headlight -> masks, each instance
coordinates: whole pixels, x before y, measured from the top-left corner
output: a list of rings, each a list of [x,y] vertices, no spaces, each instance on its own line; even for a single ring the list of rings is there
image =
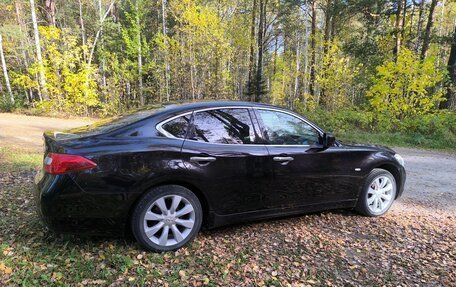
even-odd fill
[[[397,161],[398,161],[400,165],[405,166],[405,164],[404,160],[399,154],[395,154],[394,156]]]

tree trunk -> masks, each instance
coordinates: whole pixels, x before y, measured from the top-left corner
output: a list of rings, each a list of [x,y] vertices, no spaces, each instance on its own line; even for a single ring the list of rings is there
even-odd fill
[[[296,64],[295,68],[296,68],[295,72],[294,87],[293,95],[293,99],[291,103],[291,106],[293,109],[294,105],[294,100],[297,99],[298,94],[299,82],[300,64],[300,37],[299,39],[300,34],[298,33],[297,32],[297,37],[298,37],[297,41],[296,54]]]
[[[415,15],[415,4],[412,0],[412,8],[410,17],[409,32],[410,38],[413,32],[413,19]],[[411,40],[409,43],[409,46],[411,46]]]
[[[46,82],[45,77],[42,57],[41,50],[39,34],[36,15],[35,8],[35,4],[34,0],[30,0],[31,12],[33,26],[34,32],[35,46],[36,48],[37,60],[39,67],[39,83],[40,89],[39,87],[40,93],[41,95],[44,100],[48,100],[49,98],[47,94]]]
[[[100,34],[101,50],[103,51],[104,46],[103,43],[103,18],[102,5],[101,0],[98,0],[99,17],[100,29]],[[102,83],[103,87],[106,87],[106,84],[105,59],[103,55],[102,53],[100,67],[102,75]],[[103,93],[104,95],[104,91],[103,89]]]
[[[305,37],[304,48],[303,50],[305,51],[304,60],[304,72],[303,70],[304,77],[307,77],[308,63],[308,37],[309,32],[308,13],[308,5],[306,2],[306,10],[304,14],[305,32]],[[304,107],[305,109],[307,106],[306,98],[304,97],[303,97]],[[308,87],[304,86],[304,93],[307,93],[307,88]]]
[[[254,97],[253,101],[258,102],[260,101],[261,97],[264,92],[263,81],[263,67],[264,45],[264,35],[266,11],[267,0],[259,0],[260,12],[258,35],[257,50],[258,48],[258,56],[256,76],[255,83],[256,84]]]
[[[324,54],[326,54],[328,49],[328,43],[330,39],[332,22],[332,0],[327,0],[327,2],[325,12],[325,24],[324,37],[323,50]]]
[[[44,3],[45,12],[48,25],[52,27],[56,27],[56,21],[55,17],[56,13],[56,9],[55,0],[45,0]]]
[[[396,58],[400,51],[402,35],[402,16],[401,18],[404,1],[405,0],[398,0],[397,3],[397,7],[395,23],[395,34],[396,40],[394,52],[395,58]]]
[[[443,0],[442,3],[441,11],[440,24],[438,35],[440,39],[442,37],[443,29],[444,18],[445,12],[445,0]],[[443,46],[439,51],[437,57],[437,66],[440,66],[440,61],[446,51],[445,46]]]
[[[144,104],[143,86],[142,69],[143,69],[142,62],[142,52],[141,31],[141,26],[139,14],[140,13],[139,8],[138,1],[140,0],[136,0],[136,18],[137,32],[138,58],[137,56],[138,62],[138,84],[140,101],[140,105],[143,106]]]
[[[164,71],[165,83],[165,88],[166,100],[168,101],[170,100],[169,83],[169,72],[170,68],[169,64],[168,47],[167,35],[166,16],[166,0],[162,0],[161,2],[162,22],[162,29],[164,37],[165,50],[164,57],[164,61],[165,67]]]
[[[442,109],[450,108],[454,108],[456,97],[456,18],[454,24],[454,29],[452,39],[450,52],[448,62],[447,68],[450,80],[448,85],[446,94],[445,96],[446,100],[441,102],[440,103],[439,107]]]
[[[91,64],[93,59],[93,55],[98,41],[100,37],[102,31],[102,27],[104,22],[109,14],[113,6],[114,6],[115,0],[112,0],[110,5],[100,21],[100,25],[99,29],[96,34],[95,37],[90,54],[89,55],[87,62],[90,67]],[[34,0],[30,0],[32,1]]]
[[[247,94],[252,98],[249,100],[253,100],[253,96],[255,93],[254,84],[253,86],[254,81],[255,61],[255,50],[254,46],[255,40],[255,30],[256,16],[257,4],[257,0],[253,0],[252,12],[250,38],[250,47],[249,64],[248,73]]]
[[[22,9],[21,2],[20,0],[16,0],[15,2],[15,6],[16,18],[19,28],[20,38],[20,47],[22,54],[23,61],[25,69],[28,71],[29,67],[29,55],[28,55],[26,47],[27,47],[28,35],[23,32],[27,30],[26,29],[24,21],[22,17]],[[26,95],[29,100],[30,103],[33,103],[33,94],[31,89],[29,89],[30,94],[29,95],[27,90],[25,90]],[[26,40],[24,41],[22,37],[23,37],[24,35]]]
[[[417,26],[417,36],[415,44],[415,51],[419,52],[418,51],[420,46],[422,33],[423,16],[424,8],[424,0],[422,0],[419,5],[419,12]]]
[[[316,60],[316,23],[317,19],[316,14],[316,0],[312,0],[312,8],[311,29],[311,48],[310,70],[310,74],[309,93],[314,97],[315,97],[315,84],[316,74],[315,70]]]
[[[405,38],[406,24],[406,20],[407,4],[407,0],[402,0],[404,1],[402,6],[403,10],[401,22],[401,43]]]
[[[432,0],[430,7],[428,18],[428,20],[424,34],[423,40],[423,44],[421,52],[421,59],[424,59],[426,56],[427,51],[429,47],[430,37],[430,35],[433,23],[433,14],[438,0]]]
[[[84,23],[82,9],[82,1],[80,0],[78,0],[79,4],[79,11],[80,25],[81,31],[82,43],[85,47],[86,43],[86,35]],[[85,58],[85,53],[84,52],[84,56]],[[85,60],[87,59],[83,59]]]
[[[10,99],[11,103],[15,104],[14,103],[14,97],[12,92],[10,83],[4,55],[2,37],[1,33],[0,36],[0,55],[2,67],[3,72],[6,86]]]

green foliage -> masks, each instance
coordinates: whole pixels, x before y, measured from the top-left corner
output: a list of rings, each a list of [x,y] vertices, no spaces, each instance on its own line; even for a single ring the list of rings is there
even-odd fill
[[[435,68],[435,57],[429,57],[421,61],[418,55],[405,48],[400,51],[396,61],[390,60],[385,61],[381,66],[377,67],[377,74],[373,81],[373,85],[368,93],[373,110],[379,113],[387,113],[397,119],[403,119],[407,117],[429,113],[435,108],[436,103],[442,99],[443,91],[438,85],[444,78],[445,74],[443,70]]]
[[[9,98],[9,95],[7,98],[7,95],[2,95],[0,98],[0,112],[10,112],[14,110],[17,105],[12,103]]]
[[[331,112],[352,109],[372,110],[376,115],[370,125],[383,130],[392,130],[400,125],[399,121],[423,114],[434,113],[445,89],[451,90],[444,72],[448,62],[456,13],[455,4],[437,5],[431,32],[429,49],[422,61],[418,56],[422,47],[422,38],[428,17],[428,9],[413,14],[419,7],[413,3],[408,3],[403,21],[407,27],[397,27],[395,8],[387,1],[318,1],[176,0],[161,1],[129,0],[117,2],[112,7],[109,0],[94,1],[56,1],[56,28],[50,23],[46,13],[38,13],[38,20],[43,66],[39,67],[33,35],[27,23],[31,17],[28,5],[23,5],[17,15],[15,1],[0,6],[0,25],[6,62],[16,100],[24,108],[33,108],[35,112],[106,116],[115,115],[142,105],[165,101],[181,101],[214,99],[251,100],[254,94],[263,101],[305,111],[324,109]],[[46,92],[39,85],[39,71],[45,71]],[[400,53],[396,56],[397,32],[401,32]],[[4,78],[1,74],[0,90],[5,91]],[[454,95],[449,93],[448,103],[454,102]],[[315,20],[312,11],[312,3],[316,3]],[[418,17],[422,20],[421,30],[417,29]],[[6,103],[2,103],[3,110],[12,110]],[[344,116],[340,116],[339,124],[343,125]],[[101,24],[100,19],[106,12],[106,17]]]
[[[50,27],[40,27],[41,40],[42,44],[46,49],[43,55],[43,68],[45,72],[46,84],[49,99],[38,103],[37,104],[38,109],[47,112],[53,110],[82,115],[87,115],[92,109],[97,108],[100,103],[96,89],[96,82],[93,76],[96,73],[94,67],[89,67],[84,60],[85,47],[79,45],[76,37],[71,35],[68,31]],[[37,89],[38,85],[35,76],[39,71],[40,66],[36,63],[30,67],[26,74],[13,74],[13,84],[21,87],[25,89]]]
[[[340,47],[340,42],[337,40],[325,43],[327,51],[324,55],[322,61],[322,68],[318,70],[317,78],[317,83],[322,91],[321,102],[327,110],[332,111],[348,106],[350,103],[350,95],[354,93],[353,86],[354,82],[353,80],[358,71],[361,64],[357,66],[353,66],[350,61],[350,58],[344,55]]]
[[[321,109],[317,109],[311,112],[302,112],[302,114],[306,115],[312,120],[319,124],[318,125],[331,132],[336,132],[341,133],[348,132],[353,129],[362,130],[370,130],[375,128],[375,115],[373,112],[347,108],[336,111],[331,112]]]
[[[174,76],[171,80],[172,85],[180,88],[175,92],[184,94],[184,98],[198,99],[207,98],[227,98],[231,97],[228,84],[231,80],[230,72],[224,63],[228,60],[232,59],[232,51],[229,40],[227,37],[227,22],[220,17],[216,7],[209,3],[205,5],[200,1],[192,0],[176,1],[169,2],[172,17],[176,23],[176,34],[169,42],[169,47],[171,67],[171,71]]]

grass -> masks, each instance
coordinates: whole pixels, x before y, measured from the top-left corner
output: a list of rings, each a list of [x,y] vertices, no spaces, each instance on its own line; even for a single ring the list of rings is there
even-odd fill
[[[23,171],[32,169],[37,168],[41,165],[43,155],[40,153],[4,147],[0,147],[0,162],[2,163],[0,166],[0,172]]]
[[[399,217],[391,213],[386,216],[373,219],[354,215],[349,212],[328,212],[297,217],[235,226],[201,233],[194,242],[178,251],[159,254],[143,252],[133,240],[55,234],[44,227],[35,212],[32,192],[34,170],[41,165],[42,153],[26,152],[15,149],[0,148],[0,286],[262,286],[350,286],[437,285],[451,285],[456,282],[455,263],[447,254],[455,254],[453,249],[456,238],[453,231],[456,225],[452,219],[423,218],[422,214],[409,215]],[[418,269],[423,270],[420,275],[415,274]],[[385,265],[395,267],[384,270]],[[359,229],[368,225],[369,229]]]

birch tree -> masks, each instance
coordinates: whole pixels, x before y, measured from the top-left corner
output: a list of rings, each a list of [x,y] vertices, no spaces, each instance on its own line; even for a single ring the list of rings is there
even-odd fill
[[[35,46],[38,66],[39,72],[39,86],[40,86],[38,90],[41,96],[44,100],[48,100],[49,98],[47,93],[46,82],[43,63],[41,51],[40,39],[37,21],[36,13],[35,8],[35,4],[34,0],[30,0],[30,4],[32,21],[34,34]]]
[[[11,88],[11,86],[9,78],[6,64],[3,47],[3,43],[2,34],[0,34],[0,55],[2,66],[3,73],[7,90],[11,103],[15,104],[14,103],[14,97]]]

